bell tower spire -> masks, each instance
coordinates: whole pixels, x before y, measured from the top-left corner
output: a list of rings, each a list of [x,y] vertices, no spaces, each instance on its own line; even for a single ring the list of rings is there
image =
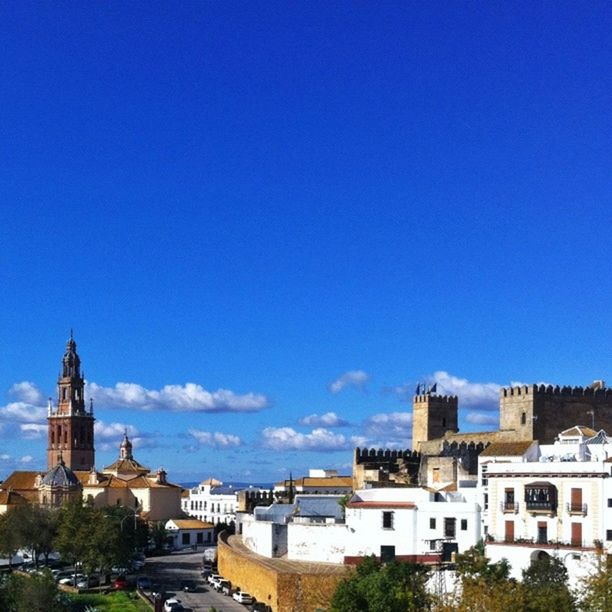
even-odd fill
[[[71,328],[70,335],[62,360],[62,367],[58,381],[58,399],[56,411],[50,404],[48,414],[48,464],[49,470],[56,465],[56,457],[60,451],[67,466],[74,470],[88,470],[93,468],[95,455],[93,429],[94,420],[92,411],[88,412],[86,408],[84,392],[85,382],[80,370],[81,362],[76,349],[77,347]]]

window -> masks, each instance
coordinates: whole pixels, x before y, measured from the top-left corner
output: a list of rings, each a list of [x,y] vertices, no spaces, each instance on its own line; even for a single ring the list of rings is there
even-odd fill
[[[456,533],[456,518],[444,518],[444,537],[455,537]]]
[[[382,515],[382,525],[383,529],[393,529],[393,514],[395,513],[388,511],[390,512],[383,512]]]
[[[182,536],[182,544],[185,545],[189,545],[190,543],[190,533],[183,533]]]
[[[525,425],[526,423],[526,413],[524,412],[522,412],[521,419],[521,425]]]
[[[205,535],[201,532],[198,532],[197,535],[197,540],[196,540],[198,544],[203,544],[203,535]]]
[[[488,496],[488,495],[486,492],[484,495],[484,509],[487,510],[489,505]]]
[[[431,529],[435,529],[436,527],[436,519],[434,518],[430,518],[429,521],[429,528]]]
[[[384,545],[380,547],[380,555],[382,563],[391,562],[395,560],[395,546],[384,546]]]
[[[442,427],[446,427],[446,418],[442,418]]]
[[[612,508],[612,498],[608,498],[607,503],[608,508]]]
[[[467,523],[468,523],[467,519],[461,519],[461,529],[462,531],[466,531],[467,529]]]
[[[435,540],[431,540],[429,543],[429,547],[431,551],[436,551],[437,549],[436,542]]]
[[[440,468],[433,468],[432,475],[432,481],[435,483],[440,482]]]
[[[606,540],[608,541],[612,541],[612,529],[611,531],[610,529],[606,531]]]

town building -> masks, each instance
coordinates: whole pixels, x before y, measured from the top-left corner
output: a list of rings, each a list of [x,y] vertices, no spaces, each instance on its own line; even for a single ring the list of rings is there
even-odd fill
[[[81,372],[81,361],[77,351],[77,346],[71,332],[62,361],[61,371],[58,380],[58,398],[55,407],[49,400],[48,419],[47,472],[15,471],[0,485],[0,513],[20,503],[37,503],[49,506],[61,506],[65,501],[80,495],[89,500],[97,507],[112,505],[122,505],[131,509],[145,520],[160,521],[181,517],[181,487],[169,482],[163,469],[153,472],[136,461],[133,455],[132,444],[126,432],[120,446],[118,460],[98,472],[95,467],[94,426],[93,403],[86,409],[84,376]]]
[[[174,549],[195,548],[199,546],[211,546],[214,542],[214,526],[210,523],[205,522],[195,519],[170,519],[165,523],[165,527],[168,541]]]
[[[571,583],[575,586],[594,565],[600,553],[612,554],[612,442],[603,430],[597,432],[587,426],[574,426],[560,433],[553,444],[523,443],[505,444],[493,444],[482,453],[479,460],[480,482],[482,493],[484,530],[486,534],[486,554],[493,562],[505,558],[510,562],[513,577],[519,578],[532,561],[547,555],[553,555],[563,560],[567,568]]]
[[[275,497],[284,497],[294,494],[337,495],[348,494],[352,492],[352,476],[339,476],[337,470],[321,469],[310,469],[308,476],[303,477],[296,479],[290,478],[279,482],[275,484],[273,490]]]
[[[236,520],[236,512],[250,510],[257,505],[273,502],[271,491],[251,486],[244,488],[226,485],[221,481],[213,478],[207,478],[196,487],[184,490],[181,501],[181,507],[184,513],[190,516],[215,525],[222,523],[229,524]]]

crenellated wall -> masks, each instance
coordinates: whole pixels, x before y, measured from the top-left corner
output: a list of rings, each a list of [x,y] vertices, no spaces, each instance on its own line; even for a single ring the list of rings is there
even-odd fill
[[[418,473],[421,455],[417,452],[408,449],[402,450],[356,448],[354,452],[353,467],[353,490],[361,489],[368,483],[376,482],[378,486],[392,486],[416,484],[418,479]]]
[[[612,388],[603,388],[542,385],[524,385],[504,388],[500,389],[500,430],[514,430],[516,439],[536,439],[543,443],[552,443],[560,432],[575,425],[585,425],[593,428],[597,431],[603,429],[612,433]]]

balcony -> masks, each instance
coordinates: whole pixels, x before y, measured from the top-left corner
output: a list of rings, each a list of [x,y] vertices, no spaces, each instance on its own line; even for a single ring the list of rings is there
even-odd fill
[[[489,534],[486,540],[486,545],[502,545],[532,548],[555,549],[569,549],[589,551],[601,549],[601,542],[596,540],[592,541],[584,541],[576,542],[557,540],[542,540],[536,537],[532,538],[523,538],[517,537],[511,540],[504,537],[495,537]]]
[[[586,516],[587,512],[587,504],[566,503],[566,509],[567,513],[571,515]]]
[[[502,513],[517,514],[519,509],[519,503],[517,502],[506,501],[500,503],[500,509]]]
[[[526,500],[525,504],[527,512],[534,514],[546,514],[552,516],[556,515],[557,506],[556,501],[548,501],[544,500],[540,501],[532,500]]]

